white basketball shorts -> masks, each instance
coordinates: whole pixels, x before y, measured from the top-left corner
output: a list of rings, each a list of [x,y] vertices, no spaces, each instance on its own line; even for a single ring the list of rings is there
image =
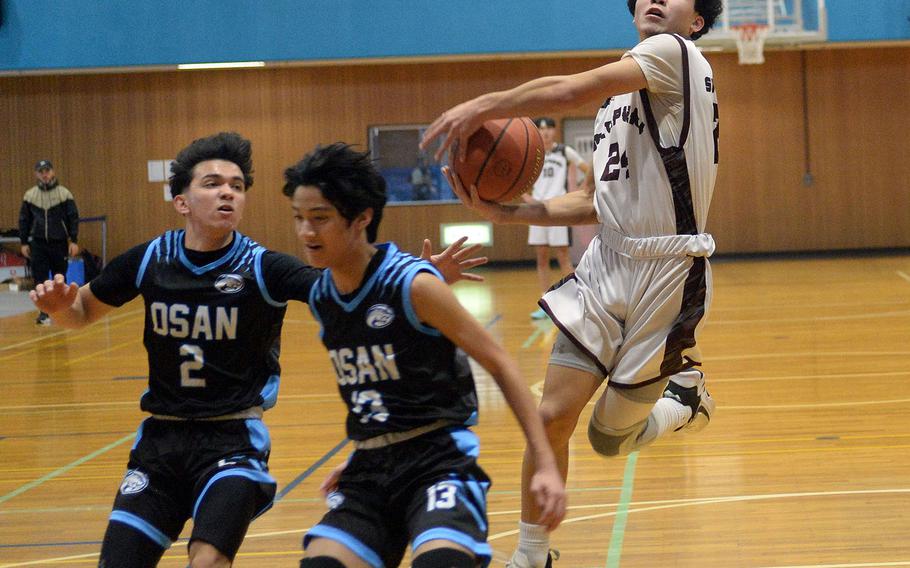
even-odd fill
[[[710,266],[707,257],[715,248],[710,235],[655,237],[635,240],[615,233],[606,233],[607,245],[604,234],[594,237],[583,256],[573,276],[544,294],[541,304],[561,331],[580,349],[590,357],[609,380],[610,385],[622,389],[642,388],[701,364],[701,356],[696,343],[696,335],[708,312],[712,291]]]
[[[539,246],[564,247],[570,246],[570,228],[563,226],[533,226],[529,226],[528,241],[528,245]]]

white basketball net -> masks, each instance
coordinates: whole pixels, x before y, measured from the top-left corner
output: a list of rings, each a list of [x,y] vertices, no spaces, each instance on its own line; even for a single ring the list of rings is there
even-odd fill
[[[763,48],[767,34],[769,29],[767,25],[757,24],[746,24],[733,27],[736,37],[739,59],[739,64],[763,64],[765,60],[763,52]]]

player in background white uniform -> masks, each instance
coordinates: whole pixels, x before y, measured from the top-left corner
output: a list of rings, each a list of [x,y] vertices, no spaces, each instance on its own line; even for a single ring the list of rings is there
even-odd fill
[[[542,171],[534,185],[531,195],[523,194],[522,198],[524,202],[533,204],[557,197],[578,188],[577,169],[581,169],[585,175],[591,168],[573,147],[556,142],[556,120],[548,117],[540,117],[534,121],[541,133],[546,151]],[[528,244],[534,246],[536,251],[536,271],[542,295],[546,292],[552,283],[550,275],[550,250],[557,260],[562,278],[570,275],[574,269],[569,254],[571,229],[566,226],[538,226],[530,225],[528,236]],[[530,314],[532,319],[543,319],[548,316],[541,307]]]
[[[486,94],[445,111],[427,130],[422,147],[441,137],[440,154],[454,144],[463,157],[469,136],[486,120],[569,109],[606,100],[594,124],[594,190],[576,191],[539,204],[502,205],[481,200],[473,187],[465,189],[450,170],[446,175],[464,203],[493,222],[544,225],[601,223],[600,235],[592,241],[573,276],[554,287],[540,302],[561,330],[549,361],[540,410],[563,475],[568,471],[568,444],[582,410],[606,377],[609,385],[597,402],[587,433],[594,449],[605,456],[625,455],[648,444],[665,433],[683,428],[698,429],[709,421],[714,405],[705,388],[695,336],[710,303],[711,276],[707,258],[715,249],[712,237],[703,232],[716,174],[718,119],[712,68],[691,41],[708,31],[722,11],[722,0],[627,0],[641,42],[618,61],[579,74],[538,78],[509,90]],[[516,568],[551,566],[546,528],[530,523],[537,511],[526,490],[532,458],[526,451],[522,475],[522,512],[518,548],[509,564]]]

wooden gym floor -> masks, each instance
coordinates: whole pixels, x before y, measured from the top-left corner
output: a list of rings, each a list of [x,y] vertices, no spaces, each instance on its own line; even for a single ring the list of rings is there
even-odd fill
[[[675,434],[628,458],[604,460],[593,453],[586,439],[586,413],[573,440],[569,486],[570,512],[551,542],[563,555],[555,568],[626,567],[807,567],[910,566],[910,479],[910,418],[910,370],[910,255],[863,255],[854,257],[734,260],[714,261],[715,293],[712,313],[701,337],[710,389],[720,406],[711,426],[699,434]],[[79,332],[33,326],[34,313],[0,318],[0,566],[94,566],[112,500],[123,474],[135,430],[143,416],[137,409],[147,370],[141,340],[142,306],[134,301],[104,321]],[[234,566],[297,566],[301,537],[325,510],[316,490],[324,475],[352,449],[344,442],[343,415],[328,360],[316,337],[317,327],[303,305],[293,305],[284,327],[282,388],[277,407],[265,415],[273,438],[272,471],[279,482],[279,501],[252,525]],[[528,383],[538,394],[554,332],[551,324],[528,319],[536,299],[534,274],[531,269],[487,270],[485,284],[461,283],[454,288],[463,302],[519,360]],[[490,542],[495,552],[493,566],[503,566],[516,541],[522,437],[490,377],[477,372],[481,412],[482,464],[495,481],[489,497]],[[167,552],[161,566],[185,567],[185,540]]]

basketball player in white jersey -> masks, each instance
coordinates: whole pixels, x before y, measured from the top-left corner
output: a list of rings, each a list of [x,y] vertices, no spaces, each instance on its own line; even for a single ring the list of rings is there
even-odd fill
[[[539,302],[560,330],[547,371],[540,411],[564,476],[568,468],[568,443],[581,412],[605,378],[609,385],[597,402],[587,431],[594,450],[608,457],[629,454],[673,430],[702,428],[710,418],[715,405],[705,388],[696,336],[711,298],[711,273],[707,258],[714,250],[713,238],[703,231],[716,177],[718,117],[712,68],[692,42],[711,27],[722,10],[722,0],[627,0],[641,42],[615,62],[575,75],[538,78],[506,91],[485,94],[446,111],[428,128],[422,146],[441,136],[440,154],[451,146],[463,156],[468,138],[485,120],[569,109],[604,101],[593,128],[595,190],[572,192],[539,204],[502,205],[479,200],[475,188],[465,188],[449,170],[448,177],[464,203],[494,222],[548,225],[600,223],[599,235],[591,241],[574,275],[555,285]],[[551,566],[546,528],[531,523],[538,511],[526,490],[532,458],[526,452],[522,475],[523,493],[519,544],[510,564],[515,568]]]
[[[577,169],[581,169],[585,174],[591,169],[574,148],[556,142],[556,120],[548,117],[541,117],[534,120],[540,132],[546,149],[543,167],[530,195],[524,194],[521,198],[527,203],[542,202],[563,195],[578,188]],[[536,270],[541,293],[545,293],[551,285],[550,272],[550,250],[557,259],[561,275],[565,277],[572,273],[574,268],[569,257],[569,247],[571,243],[570,228],[566,226],[540,226],[530,225],[528,236],[528,244],[536,248]],[[532,319],[543,319],[548,316],[541,307],[530,314]]]

